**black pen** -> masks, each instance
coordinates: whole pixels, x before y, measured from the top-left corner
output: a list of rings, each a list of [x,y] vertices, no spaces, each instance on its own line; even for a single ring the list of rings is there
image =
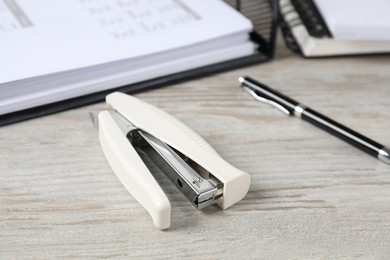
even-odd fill
[[[280,93],[271,89],[263,84],[254,80],[249,77],[240,77],[239,81],[242,87],[257,100],[270,104],[278,108],[288,115],[300,117],[302,119],[313,124],[318,127],[336,136],[354,146],[377,158],[383,162],[390,164],[390,149],[351,129],[331,119]]]

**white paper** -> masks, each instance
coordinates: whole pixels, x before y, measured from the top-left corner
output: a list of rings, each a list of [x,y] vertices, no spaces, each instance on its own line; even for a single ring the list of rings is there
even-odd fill
[[[87,67],[110,62],[166,52],[173,49],[209,41],[224,35],[229,35],[244,31],[250,32],[251,28],[250,22],[230,8],[226,8],[226,4],[218,0],[117,0],[11,0],[17,3],[32,25],[19,30],[12,30],[0,32],[0,84],[18,80]],[[133,14],[133,19],[149,23],[142,32],[139,27],[123,24],[123,10],[131,11],[131,4],[141,4],[146,6],[148,10],[156,10],[162,6],[176,6],[176,10],[168,10],[161,17],[144,14]],[[167,23],[167,17],[177,19]],[[133,29],[133,34],[124,34]],[[129,5],[121,9],[118,5]]]
[[[152,77],[157,77],[194,68],[208,65],[211,56],[217,62],[221,62],[252,54],[255,47],[252,42],[248,42],[225,49],[216,50],[181,58],[176,60],[163,62],[138,69],[111,75],[112,76],[103,77],[77,82],[64,86],[47,90],[29,93],[0,101],[0,115],[14,111],[28,108],[32,106],[37,106],[65,99],[87,94],[95,91],[99,91],[146,80]]]
[[[314,0],[327,25],[335,39],[339,39],[374,40],[390,40],[390,0]]]

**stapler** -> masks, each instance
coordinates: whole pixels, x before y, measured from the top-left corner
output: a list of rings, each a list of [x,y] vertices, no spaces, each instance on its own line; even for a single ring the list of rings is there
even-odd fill
[[[242,199],[248,191],[250,183],[250,178],[249,174],[238,169],[222,159],[208,143],[186,125],[165,112],[149,104],[127,94],[116,92],[106,96],[106,102],[112,107],[112,111],[103,111],[98,114],[97,124],[101,146],[106,158],[114,172],[124,186],[132,195],[150,214],[156,227],[160,229],[166,229],[170,226],[171,206],[168,199],[142,159],[141,154],[146,155],[160,168],[197,209],[201,209],[216,203],[221,209],[226,209]]]

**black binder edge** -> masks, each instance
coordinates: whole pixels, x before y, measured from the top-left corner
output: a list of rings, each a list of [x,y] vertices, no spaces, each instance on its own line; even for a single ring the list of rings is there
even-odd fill
[[[271,60],[274,56],[278,23],[279,19],[278,0],[268,0],[273,7],[271,27],[271,35],[269,41],[265,41],[260,35],[255,32],[250,33],[251,40],[259,44],[259,48],[258,53],[248,56],[202,67],[153,79],[140,82],[86,95],[60,101],[44,105],[5,114],[0,116],[0,127],[56,113],[104,101],[106,95],[113,92],[118,91],[130,94],[134,94],[140,92],[168,86],[169,85],[176,84],[184,81],[198,78],[226,71],[264,62]]]

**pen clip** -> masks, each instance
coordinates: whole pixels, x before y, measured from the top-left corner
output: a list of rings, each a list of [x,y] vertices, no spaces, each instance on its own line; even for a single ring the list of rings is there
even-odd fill
[[[291,113],[285,108],[281,105],[273,101],[268,99],[263,96],[262,96],[248,87],[247,86],[243,86],[243,89],[246,91],[253,97],[257,100],[261,102],[263,102],[275,107],[280,110],[287,115],[291,115]]]

